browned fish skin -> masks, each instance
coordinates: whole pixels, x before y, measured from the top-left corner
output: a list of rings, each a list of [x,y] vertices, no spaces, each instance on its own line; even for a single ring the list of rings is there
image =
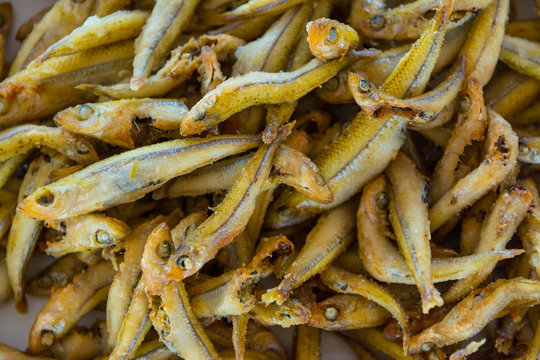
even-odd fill
[[[200,133],[205,130],[211,129],[235,113],[254,105],[271,104],[277,104],[285,102],[293,102],[334,76],[337,72],[361,57],[375,55],[377,51],[366,50],[358,52],[353,52],[341,59],[322,61],[316,58],[296,71],[283,73],[272,73],[254,72],[241,76],[231,78],[221,84],[215,89],[204,96],[188,113],[183,119],[181,127],[181,133],[186,136]],[[261,94],[267,94],[263,98]]]
[[[48,297],[52,292],[53,288],[66,286],[72,279],[76,275],[86,268],[86,264],[78,259],[76,254],[70,254],[59,259],[49,267],[43,270],[32,279],[29,282],[27,288],[28,293],[34,296],[39,296]]]
[[[85,271],[74,277],[73,281],[65,287],[56,290],[39,313],[30,332],[28,349],[30,353],[36,354],[40,353],[48,348],[57,340],[61,338],[86,314],[106,298],[109,287],[116,272],[109,261],[101,261],[96,264],[91,266]]]
[[[43,222],[26,216],[18,211],[14,216],[8,237],[7,246],[7,269],[11,286],[13,290],[17,310],[22,313],[26,313],[28,308],[25,296],[26,279],[26,273],[29,262],[38,240],[40,234],[43,228]],[[55,170],[67,166],[67,159],[61,154],[52,157],[45,155],[34,160],[30,165],[21,185],[18,200],[19,202],[36,189],[51,182],[51,173]]]
[[[83,83],[94,82],[102,84],[110,84],[122,79],[124,71],[130,71],[130,65],[133,55],[133,40],[126,40],[86,50],[73,54],[49,59],[34,67],[29,67],[5,79],[0,85],[0,125],[11,125],[15,123],[34,120],[46,116],[51,115],[68,106],[81,102],[87,102],[95,98],[90,94],[74,88]]]
[[[240,181],[236,182],[221,203],[215,208],[215,212],[192,232],[186,236],[185,240],[178,247],[168,263],[168,278],[181,280],[193,274],[217,254],[218,250],[232,242],[244,229],[247,225],[256,205],[256,200],[263,189],[270,172],[273,157],[282,139],[289,135],[291,127],[290,123],[282,128],[278,137],[269,145],[264,144],[254,153],[243,171]]]
[[[47,219],[60,219],[104,209],[138,199],[159,187],[165,182],[176,176],[184,174],[229,155],[237,154],[255,147],[260,144],[260,138],[253,136],[219,136],[200,139],[175,140],[143,147],[114,156],[93,164],[46,187],[41,188],[28,197],[19,206],[20,211],[36,218]],[[172,160],[175,164],[174,168],[170,166]],[[161,168],[157,161],[162,161]]]
[[[313,162],[318,166],[334,194],[333,203],[323,205],[310,201],[303,195],[293,192],[284,192],[274,203],[266,220],[268,226],[276,228],[301,222],[327,209],[337,206],[358,192],[365,183],[382,171],[405,140],[406,118],[388,113],[383,113],[380,121],[375,121],[363,112],[359,112],[355,118],[332,144]],[[381,87],[381,91],[397,97],[406,97],[420,94],[425,88],[440,51],[446,27],[452,8],[452,1],[443,1],[432,23],[399,64]],[[361,92],[359,84],[348,83],[352,92]]]
[[[151,118],[154,127],[167,131],[173,131],[178,129],[180,121],[188,111],[183,101],[168,99],[146,99],[121,100],[98,103],[92,103],[80,105],[58,112],[54,118],[55,123],[61,127],[76,134],[92,136],[110,144],[130,149],[136,146],[131,134],[134,119]]]
[[[78,162],[86,164],[94,162],[98,160],[98,155],[92,144],[82,137],[75,136],[68,132],[58,128],[34,125],[22,125],[20,126],[12,127],[4,131],[0,132],[0,161],[4,161],[20,154],[26,153],[33,148],[49,147]]]
[[[482,289],[473,292],[459,303],[447,314],[443,320],[435,324],[412,338],[409,350],[413,352],[427,351],[435,346],[442,346],[452,344],[472,336],[485,326],[487,322],[502,316],[523,306],[528,307],[540,302],[538,291],[540,287],[540,282],[522,278],[516,278],[508,280],[501,279]]]
[[[9,75],[10,76],[23,69],[33,60],[43,53],[48,47],[63,37],[82,24],[89,16],[93,14],[95,7],[102,0],[86,0],[82,1],[64,0],[59,0],[53,6],[35,25],[30,33],[25,39],[10,68]],[[107,15],[106,13],[101,13],[100,16]]]

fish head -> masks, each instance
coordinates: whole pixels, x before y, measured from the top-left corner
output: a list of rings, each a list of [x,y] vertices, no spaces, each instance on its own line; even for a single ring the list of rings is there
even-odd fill
[[[185,136],[196,135],[201,133],[206,130],[210,129],[214,123],[216,118],[219,118],[219,115],[212,111],[217,102],[219,93],[217,92],[218,88],[216,88],[205,95],[200,101],[196,103],[184,117],[181,122],[180,129],[182,135]]]
[[[39,102],[39,94],[33,87],[25,85],[18,85],[14,82],[5,81],[0,84],[0,125],[9,125],[29,119],[35,114],[36,108],[35,104]]]
[[[102,226],[96,230],[93,234],[93,238],[97,241],[105,245],[109,246],[113,244],[116,244],[127,236],[130,232],[130,228],[124,222],[114,218],[111,218],[103,214],[96,215],[101,218]]]
[[[141,262],[141,268],[147,294],[152,295],[156,295],[160,294],[163,288],[168,282],[164,275],[165,275],[167,260],[171,256],[174,246],[171,236],[171,232],[168,226],[165,222],[160,224],[151,232],[146,241]]]
[[[42,315],[39,323],[35,323],[30,332],[28,339],[28,350],[33,354],[42,353],[52,346],[66,326],[66,322],[63,318],[55,316],[53,312],[49,312]]]
[[[350,72],[348,76],[348,87],[356,102],[364,111],[370,115],[372,115],[380,109],[384,103],[383,99],[382,99],[377,88],[369,82],[364,74],[358,73]]]
[[[524,137],[519,139],[518,148],[518,160],[528,163],[532,164],[536,164],[540,163],[540,141],[536,138],[526,138]]]
[[[259,304],[255,305],[260,309],[256,311],[266,314],[262,316],[271,318],[275,324],[279,324],[281,327],[288,328],[288,327],[308,323],[311,316],[311,311],[296,299],[292,298],[288,298],[281,306],[274,303],[267,305]]]
[[[124,222],[101,213],[94,213],[72,218],[74,221],[68,221],[68,229],[66,237],[70,237],[74,240],[88,238],[88,244],[93,244],[93,246],[97,248],[116,244],[128,235],[130,229]]]
[[[86,134],[94,134],[103,128],[103,124],[99,121],[100,117],[98,112],[93,104],[81,104],[61,111],[55,115],[54,120],[56,124],[71,132]]]
[[[63,182],[65,178],[57,182],[37,189],[20,203],[17,210],[29,217],[42,220],[51,219],[64,219],[75,215],[71,212],[77,207],[77,200],[84,191],[81,187],[75,184],[66,183],[58,186],[58,182]]]
[[[335,20],[323,18],[313,21],[309,22],[306,27],[308,34],[307,40],[311,51],[314,56],[324,59],[333,59],[344,56],[348,50],[353,49],[359,44],[359,37],[355,30],[351,27]]]
[[[348,329],[358,328],[360,323],[367,327],[378,326],[388,321],[389,313],[384,310],[377,304],[358,295],[348,294],[337,294],[322,301],[314,304],[310,307],[311,317],[308,325],[329,330]]]
[[[215,252],[213,249],[209,249],[205,246],[197,245],[199,246],[193,246],[189,245],[190,241],[187,239],[185,244],[180,244],[168,261],[166,268],[166,277],[170,280],[175,280],[177,281],[182,280],[194,274],[199,270],[200,270],[205,263],[215,256]]]
[[[354,307],[354,304],[350,295],[336,295],[314,304],[310,307],[311,315],[310,323],[314,326],[327,328],[331,328],[337,324],[343,323],[345,317],[346,319],[348,314]]]
[[[396,22],[397,18],[396,16],[394,19],[388,19],[382,12],[381,14],[377,14],[369,18],[364,18],[357,22],[355,25],[356,30],[363,36],[369,38],[378,38],[391,36],[394,31],[395,26],[394,22]],[[404,19],[401,16],[401,22],[404,22],[408,19]]]

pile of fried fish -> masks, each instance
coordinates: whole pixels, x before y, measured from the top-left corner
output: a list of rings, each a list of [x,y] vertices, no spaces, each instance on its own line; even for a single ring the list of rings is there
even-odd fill
[[[12,298],[17,311],[27,313],[26,293],[49,298],[34,320],[25,352],[0,344],[0,359],[288,359],[291,355],[267,326],[295,327],[294,358],[309,360],[321,358],[321,333],[331,331],[344,339],[359,359],[536,359],[540,351],[540,195],[535,177],[540,166],[540,1],[524,0],[61,0],[37,13],[17,30],[16,38],[23,43],[0,84],[0,301]],[[0,4],[0,54],[4,48],[11,21],[11,6]],[[93,311],[100,320],[85,328],[79,322]],[[36,275],[26,273],[29,263],[47,265]],[[517,5],[525,7],[530,19],[517,16]]]

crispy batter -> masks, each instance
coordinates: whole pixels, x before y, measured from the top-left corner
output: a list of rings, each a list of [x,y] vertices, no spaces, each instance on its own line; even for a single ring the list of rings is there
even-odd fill
[[[264,185],[269,175],[273,157],[281,140],[290,134],[290,126],[286,126],[280,131],[281,135],[269,145],[261,145],[248,162],[239,181],[234,184],[221,203],[214,209],[214,213],[192,232],[186,236],[185,240],[178,246],[168,264],[168,277],[172,279],[181,280],[193,274],[214,257],[220,249],[232,242],[245,228],[254,210],[258,196],[263,190]]]
[[[304,282],[316,274],[321,272],[336,258],[346,249],[353,240],[351,234],[355,228],[354,209],[356,205],[356,201],[352,200],[321,216],[316,225],[308,235],[305,243],[293,262],[286,271],[280,284],[275,288],[268,291],[262,298],[265,303],[276,302],[281,305],[290,295],[294,289],[298,287]]]
[[[16,305],[19,312],[25,313],[27,310],[27,304],[25,296],[26,272],[31,256],[36,246],[38,239],[43,228],[43,222],[26,216],[18,211],[14,216],[8,236],[7,247],[7,269],[11,286],[13,290]],[[18,200],[19,203],[30,193],[41,186],[46,185],[51,182],[51,172],[56,169],[66,166],[67,159],[62,155],[59,154],[51,158],[47,155],[35,159],[30,165],[21,185]]]
[[[388,166],[386,174],[391,184],[391,191],[389,191],[389,219],[397,239],[398,245],[414,278],[421,295],[423,312],[427,313],[432,307],[441,306],[443,302],[439,292],[434,286],[431,265],[431,250],[429,245],[431,238],[429,227],[427,199],[427,185],[424,177],[418,170],[413,161],[401,151]]]
[[[136,200],[159,187],[166,181],[227,156],[245,151],[258,145],[260,141],[257,137],[235,136],[220,136],[201,139],[175,140],[139,148],[95,163],[48,186],[41,187],[19,204],[19,210],[24,214],[43,219],[61,219],[70,216],[80,215]],[[162,166],[158,165],[157,161],[162,161]]]
[[[271,208],[267,223],[271,227],[279,227],[299,223],[323,211],[334,207],[344,202],[359,191],[369,180],[384,170],[398,149],[403,145],[405,138],[406,118],[387,113],[379,120],[375,120],[360,111],[337,139],[314,161],[334,193],[334,202],[323,205],[309,201],[304,195],[293,192],[283,192]],[[442,44],[448,19],[451,12],[451,2],[442,2],[440,8],[431,25],[403,58],[380,89],[393,96],[402,97],[418,95],[425,89]],[[351,92],[359,91],[357,84],[349,83]]]
[[[480,331],[488,322],[524,307],[530,307],[540,302],[538,291],[540,287],[540,282],[521,278],[515,278],[509,280],[501,279],[484,288],[473,292],[459,303],[440,321],[417,335],[412,337],[409,349],[412,353],[423,351],[427,351],[435,346],[442,346],[456,343],[471,337]]]
[[[353,26],[364,36],[369,38],[390,39],[400,40],[417,38],[430,24],[429,16],[425,13],[435,10],[439,2],[431,0],[418,0],[390,9],[387,8],[384,1],[361,0],[356,2],[354,9],[361,7],[365,9],[350,14],[350,20]],[[475,12],[486,7],[492,0],[485,0],[473,1],[467,0],[454,0],[454,9],[455,13],[449,26],[453,28],[468,20],[473,16]]]
[[[204,96],[188,113],[184,118],[181,125],[181,132],[183,136],[194,135],[213,128],[234,114],[251,106],[266,104],[277,104],[285,102],[292,102],[300,98],[332,77],[340,70],[359,58],[376,54],[376,51],[366,50],[358,52],[353,52],[341,59],[325,61],[314,59],[296,71],[279,73],[252,72],[247,74],[231,78],[221,84],[215,89]]]
[[[133,60],[133,75],[130,82],[130,86],[132,90],[137,91],[144,85],[155,66],[164,60],[165,56],[172,48],[174,41],[178,37],[189,18],[193,13],[200,0],[157,0],[153,10],[135,44],[135,56]]]
[[[101,302],[106,299],[108,290],[114,276],[115,271],[112,265],[109,261],[101,261],[74,277],[72,282],[65,287],[55,290],[45,305],[38,314],[30,332],[28,348],[29,352],[33,354],[37,354],[49,348],[58,340],[65,336],[71,328],[75,326],[80,319]]]
[[[435,231],[445,223],[458,215],[460,211],[469,206],[503,181],[506,176],[515,168],[518,151],[518,139],[511,126],[499,115],[493,111],[488,111],[488,117],[489,125],[486,137],[486,155],[482,163],[475,169],[466,176],[455,183],[453,187],[446,192],[430,209],[429,216],[431,231]]]

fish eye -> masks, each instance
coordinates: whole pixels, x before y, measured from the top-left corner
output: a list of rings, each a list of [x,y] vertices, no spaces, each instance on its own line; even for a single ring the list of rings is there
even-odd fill
[[[18,179],[22,180],[26,174],[28,169],[29,165],[30,164],[26,163],[22,165],[17,170],[15,174]]]
[[[192,268],[193,266],[193,264],[189,257],[185,255],[181,255],[183,256],[179,256],[176,261],[176,264],[183,269],[188,270]]]
[[[369,91],[371,87],[371,85],[367,80],[363,79],[359,82],[358,87],[359,91],[360,91],[363,93],[365,93]]]
[[[78,154],[83,155],[88,154],[90,151],[90,149],[87,144],[84,143],[79,141],[76,145],[77,151]]]
[[[288,217],[290,214],[290,210],[288,206],[286,205],[282,205],[277,208],[277,213],[279,217]]]
[[[67,230],[67,225],[65,221],[61,221],[59,224],[60,231],[65,235]]]
[[[107,231],[100,229],[95,234],[96,241],[101,244],[108,245],[112,244],[113,243],[113,239],[112,237]]]
[[[205,118],[207,114],[205,110],[201,110],[203,111],[197,111],[195,117],[195,121],[203,121]]]
[[[53,284],[53,280],[49,275],[45,275],[38,278],[37,285],[41,288],[46,289],[50,288]]]
[[[530,148],[527,143],[523,142],[524,141],[519,141],[518,146],[518,152],[521,154],[528,154],[530,152]]]
[[[330,43],[335,43],[338,39],[338,35],[337,30],[333,25],[329,30],[328,35],[326,38],[326,42],[332,44]]]
[[[317,174],[314,179],[316,184],[319,186],[323,186],[326,182],[324,178],[321,174]]]
[[[40,193],[42,194],[38,196],[36,200],[37,204],[38,204],[45,207],[49,206],[54,202],[55,198],[54,194],[50,191],[46,189],[45,189]]]
[[[433,343],[428,341],[429,342],[423,343],[421,347],[422,351],[426,352],[431,350],[433,347]]]
[[[165,241],[158,246],[156,250],[157,254],[158,257],[162,259],[166,259],[170,257],[171,253],[171,245],[169,242]]]
[[[340,310],[333,306],[328,306],[324,311],[324,317],[329,321],[333,321],[337,320],[340,315]]]
[[[48,347],[52,346],[54,344],[55,340],[55,335],[52,331],[48,330],[43,330],[41,334],[40,342],[43,346]]]
[[[380,192],[376,197],[376,205],[379,210],[385,210],[388,206],[389,203],[388,198],[385,192]]]
[[[467,110],[471,105],[471,100],[469,96],[465,95],[462,100],[460,104],[462,110]]]
[[[369,23],[372,29],[375,30],[381,30],[385,25],[385,21],[384,17],[380,16],[381,15],[377,15],[371,18]]]
[[[85,105],[80,105],[78,110],[79,120],[82,121],[87,119],[93,114],[94,110],[91,106],[84,104]]]

